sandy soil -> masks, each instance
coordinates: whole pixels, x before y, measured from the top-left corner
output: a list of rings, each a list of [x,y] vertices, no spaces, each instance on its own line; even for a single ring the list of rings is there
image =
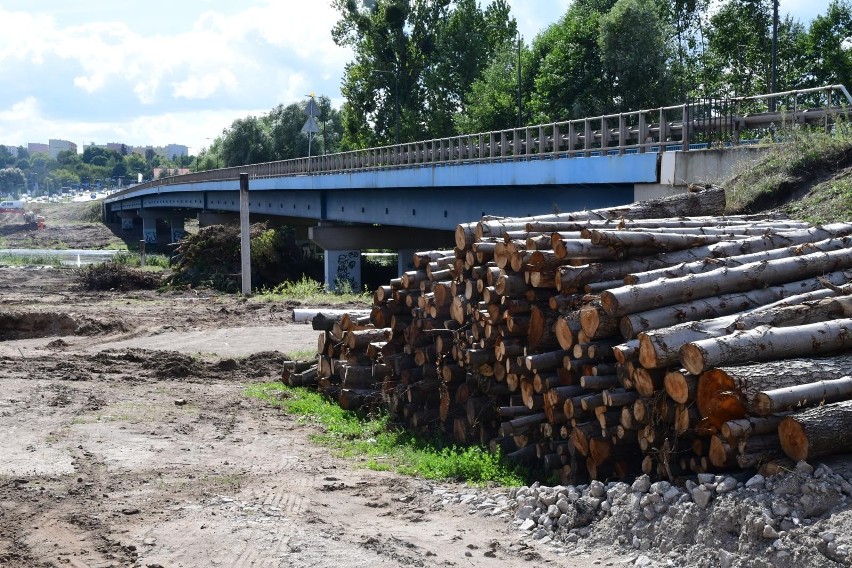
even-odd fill
[[[317,336],[307,325],[291,323],[290,306],[241,300],[207,292],[86,293],[74,289],[70,270],[0,267],[0,567],[66,566],[470,566],[615,565],[623,562],[602,548],[600,555],[560,558],[544,547],[518,544],[518,535],[505,520],[470,515],[466,507],[442,507],[425,481],[361,469],[356,462],[337,458],[310,442],[311,427],[242,394],[246,384],[278,378],[285,353],[314,348]]]

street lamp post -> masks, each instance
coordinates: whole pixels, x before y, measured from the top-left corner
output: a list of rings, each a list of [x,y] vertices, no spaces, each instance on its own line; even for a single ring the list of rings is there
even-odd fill
[[[779,0],[773,0],[773,17],[772,40],[771,67],[771,92],[774,93],[777,91],[777,48],[778,38],[779,16]],[[769,108],[770,112],[774,112],[776,108],[776,102],[774,97],[771,97],[769,103]]]
[[[522,39],[520,34],[518,31],[517,52],[517,95],[518,117],[518,127],[523,128],[522,113],[521,81],[522,78],[521,63],[521,43]]]

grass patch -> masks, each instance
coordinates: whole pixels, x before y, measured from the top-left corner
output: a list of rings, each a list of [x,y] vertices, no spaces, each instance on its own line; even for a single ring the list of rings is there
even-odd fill
[[[316,349],[303,349],[289,352],[284,355],[292,361],[308,361],[315,360],[317,356],[317,352]]]
[[[10,266],[30,266],[35,265],[59,267],[63,265],[60,256],[52,255],[22,254],[22,255],[6,253],[0,253],[0,264]]]
[[[281,301],[294,300],[311,304],[339,304],[362,303],[368,305],[372,304],[372,294],[366,290],[362,292],[355,292],[345,282],[334,292],[329,291],[319,282],[303,275],[298,281],[282,283],[272,288],[261,288],[256,297],[263,301]]]
[[[281,408],[305,422],[319,425],[324,431],[311,437],[314,441],[336,450],[342,457],[365,457],[367,467],[376,470],[388,470],[429,479],[451,479],[475,484],[496,483],[508,486],[523,485],[525,478],[523,471],[504,463],[500,456],[478,446],[463,448],[448,445],[436,440],[429,440],[416,437],[409,432],[393,427],[386,414],[372,417],[344,410],[318,393],[304,388],[292,388],[279,383],[265,383],[246,387],[245,394]]]
[[[130,267],[141,267],[141,255],[137,253],[121,251],[115,254],[111,260],[114,264]],[[168,256],[163,254],[146,254],[146,267],[170,268],[170,260]]]
[[[814,224],[824,224],[832,222],[847,222],[852,221],[852,172],[845,173],[825,182],[816,185],[802,198],[785,206],[785,212],[792,217],[801,219]]]
[[[852,125],[844,118],[839,118],[829,133],[819,127],[784,127],[777,132],[782,141],[771,146],[767,154],[759,162],[743,165],[726,184],[727,206],[729,213],[759,212],[781,206],[806,220],[810,218],[822,222],[849,220],[848,192],[843,189],[843,183],[825,190],[799,206],[795,206],[795,201],[804,197],[823,180],[831,179],[842,169],[852,164]],[[838,208],[828,204],[818,208],[819,198],[836,195],[836,203],[846,206]]]

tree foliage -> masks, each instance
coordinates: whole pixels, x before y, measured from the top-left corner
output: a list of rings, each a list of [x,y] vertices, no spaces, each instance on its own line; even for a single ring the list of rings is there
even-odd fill
[[[26,181],[23,171],[18,168],[2,168],[0,171],[0,194],[13,196],[14,198],[18,198],[25,187]]]
[[[371,146],[401,141],[446,136],[454,133],[454,115],[465,111],[466,94],[497,51],[518,32],[505,0],[494,0],[484,10],[473,0],[377,0],[368,5],[351,0],[332,0],[341,17],[331,32],[335,42],[353,49],[355,58],[345,68],[341,90],[346,101],[343,107],[343,145],[348,148]]]

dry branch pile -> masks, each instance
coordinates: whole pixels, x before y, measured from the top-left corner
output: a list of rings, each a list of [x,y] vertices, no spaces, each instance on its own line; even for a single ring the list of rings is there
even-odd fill
[[[681,216],[718,215],[724,196],[716,187],[674,199],[642,202],[621,208],[515,219],[487,219],[457,227],[455,250],[416,253],[414,269],[376,290],[371,315],[314,321],[320,334],[318,366],[287,373],[290,384],[317,384],[347,408],[380,405],[415,429],[439,427],[461,444],[481,442],[500,449],[514,460],[558,474],[564,483],[647,473],[669,478],[682,473],[761,465],[787,455],[799,460],[852,449],[852,299],[852,223],[819,227],[769,216]]]

